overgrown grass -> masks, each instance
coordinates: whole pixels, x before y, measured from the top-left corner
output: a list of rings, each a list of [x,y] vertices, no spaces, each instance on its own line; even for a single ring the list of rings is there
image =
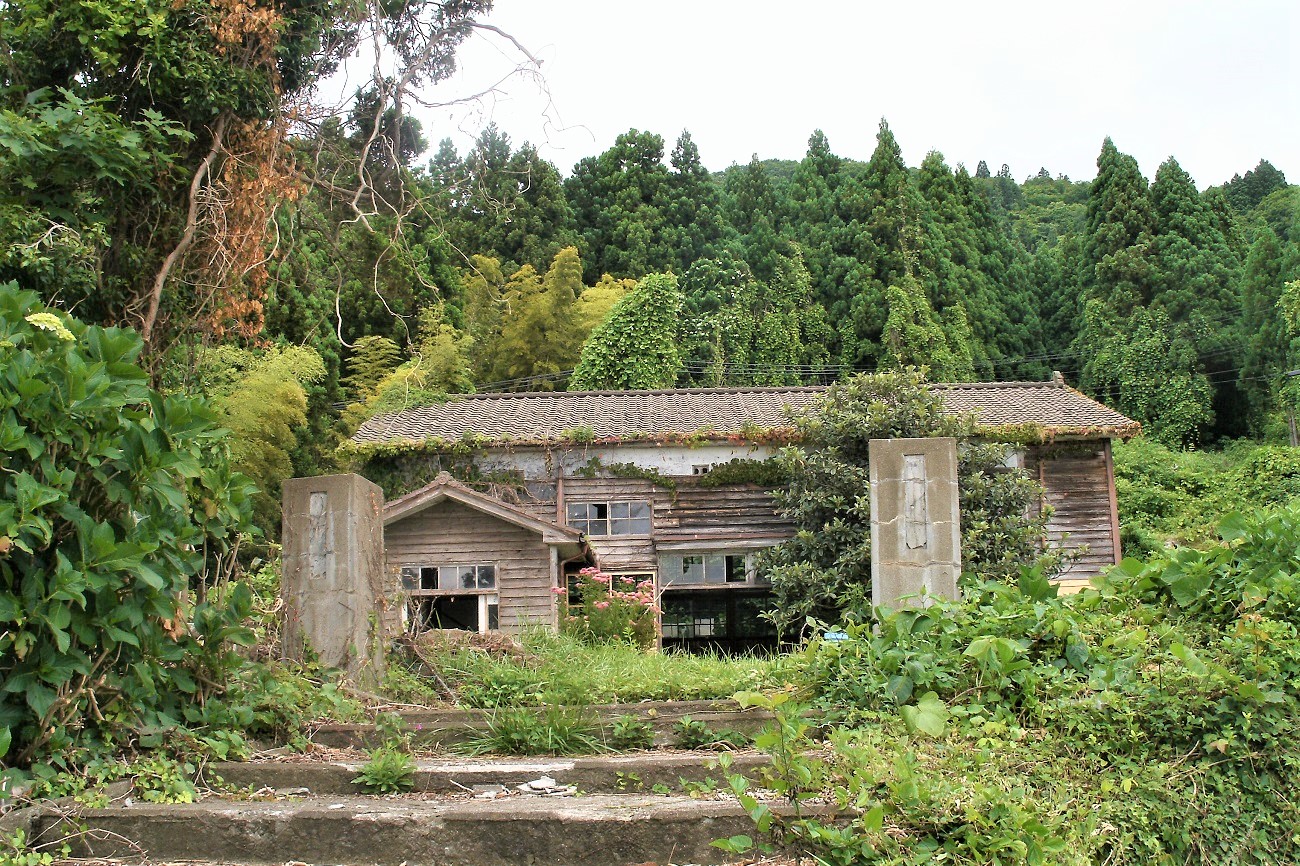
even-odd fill
[[[816,794],[833,810],[781,818],[746,793],[751,782],[733,775],[727,781],[760,830],[836,866],[953,864],[1278,865],[1300,863],[1300,748],[1300,505],[1223,518],[1216,542],[1163,552],[1145,563],[1128,560],[1079,594],[1062,598],[1040,572],[1025,570],[1016,585],[969,580],[959,601],[887,614],[874,625],[849,624],[845,641],[813,641],[807,649],[806,685],[829,735],[822,744],[788,694],[741,696],[743,702],[777,710],[777,726],[754,740],[773,760],[757,780],[795,805]],[[721,842],[728,850],[748,850],[753,838],[741,835]]]
[[[549,706],[540,711],[529,708],[500,708],[489,716],[485,730],[472,736],[465,744],[465,749],[469,754],[562,755],[595,754],[612,750],[601,740],[599,727],[580,712],[570,707]]]
[[[587,644],[575,637],[537,629],[526,632],[521,638],[524,658],[496,657],[481,650],[461,648],[437,656],[441,673],[466,707],[485,708],[548,705],[577,705],[631,702],[643,700],[688,700],[728,698],[740,690],[778,687],[787,681],[792,663],[787,657],[699,655],[646,651],[625,643]],[[399,673],[393,677],[393,684],[401,687],[406,700],[416,697],[411,678]]]

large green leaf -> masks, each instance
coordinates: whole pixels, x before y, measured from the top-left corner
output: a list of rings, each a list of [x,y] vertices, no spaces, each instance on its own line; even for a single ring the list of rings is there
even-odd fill
[[[919,732],[936,738],[943,735],[950,715],[947,707],[934,691],[924,693],[915,705],[908,705],[900,708],[900,713],[909,731],[915,734]]]

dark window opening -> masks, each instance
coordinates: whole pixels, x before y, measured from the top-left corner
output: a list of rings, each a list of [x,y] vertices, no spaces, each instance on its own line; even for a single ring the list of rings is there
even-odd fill
[[[770,650],[777,646],[775,625],[760,615],[772,608],[772,595],[766,591],[744,591],[733,589],[667,591],[662,594],[662,634],[664,647],[696,651],[711,649],[730,653]]]
[[[443,629],[457,629],[475,632],[479,632],[479,603],[478,596],[440,596],[411,599],[411,623],[415,631],[421,631]]]

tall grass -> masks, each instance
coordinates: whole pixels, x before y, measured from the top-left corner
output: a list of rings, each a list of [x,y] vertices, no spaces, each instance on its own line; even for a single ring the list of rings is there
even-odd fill
[[[795,663],[788,657],[728,656],[717,654],[692,655],[647,651],[624,643],[588,644],[574,637],[539,629],[527,631],[520,640],[526,653],[524,659],[498,658],[478,650],[457,649],[438,658],[443,675],[461,695],[461,704],[471,707],[502,707],[553,704],[575,705],[675,699],[680,700],[726,698],[738,691],[778,686],[787,681]]]

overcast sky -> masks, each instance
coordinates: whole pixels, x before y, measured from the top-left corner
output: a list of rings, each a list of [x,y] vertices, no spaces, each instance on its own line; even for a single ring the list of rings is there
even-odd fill
[[[472,113],[424,113],[427,136],[434,142],[449,135],[463,154],[486,121],[494,120],[517,145],[529,140],[567,176],[576,160],[608,149],[618,134],[632,127],[661,134],[669,150],[681,130],[690,129],[707,167],[717,170],[751,157],[800,159],[813,129],[824,129],[836,154],[865,161],[870,155],[880,117],[887,119],[911,166],[933,148],[973,170],[982,158],[996,171],[1005,162],[1019,180],[1043,167],[1077,180],[1092,178],[1103,137],[1110,135],[1122,151],[1135,155],[1147,177],[1172,153],[1203,188],[1251,168],[1264,156],[1300,183],[1300,1],[1240,0],[1221,2],[828,2],[545,0],[498,0],[487,22],[508,31],[543,61],[545,87],[517,78]],[[520,56],[497,37],[476,36],[461,50],[461,71],[437,93],[471,92],[501,77]]]

